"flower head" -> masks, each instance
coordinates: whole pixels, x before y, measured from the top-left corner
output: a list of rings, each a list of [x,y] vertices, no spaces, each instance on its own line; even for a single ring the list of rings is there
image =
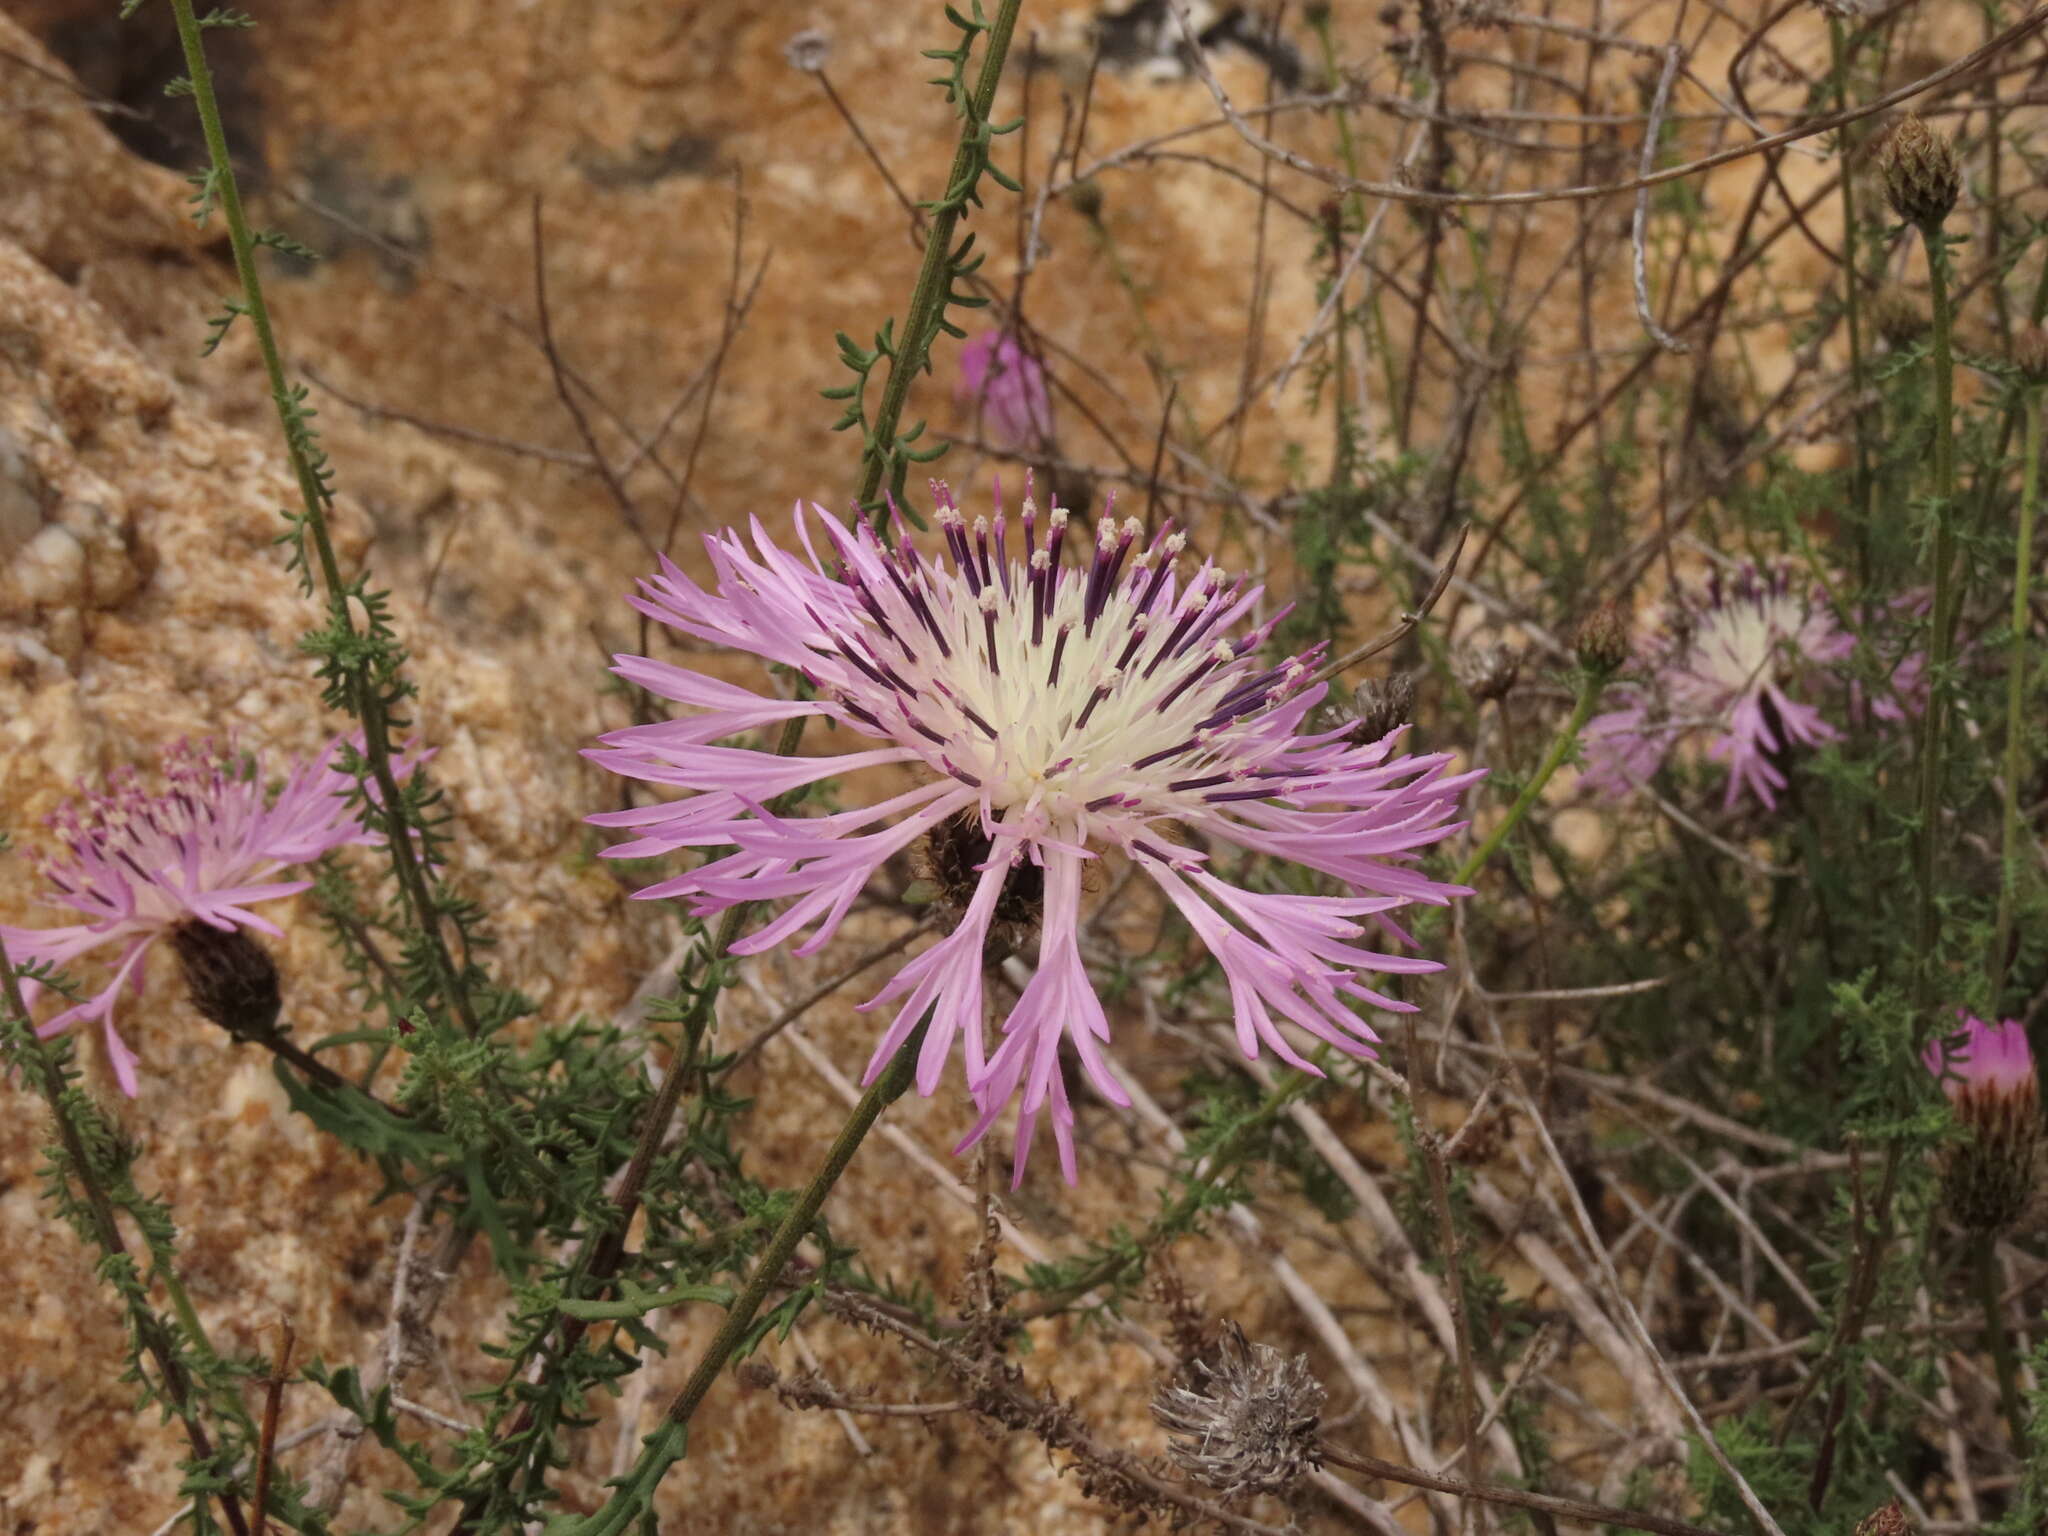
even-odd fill
[[[1264,1343],[1248,1343],[1238,1324],[1226,1325],[1213,1360],[1196,1361],[1187,1383],[1162,1387],[1152,1399],[1152,1417],[1172,1434],[1168,1448],[1172,1460],[1193,1478],[1227,1496],[1260,1491],[1281,1491],[1322,1462],[1318,1440],[1325,1390],[1311,1372],[1304,1356],[1288,1356]]]
[[[1951,1150],[1944,1169],[1944,1190],[1952,1209],[1966,1226],[1997,1231],[2019,1214],[2031,1190],[2033,1153],[2039,1130],[2039,1093],[2036,1067],[2024,1025],[2012,1019],[1995,1026],[1959,1010],[1960,1030],[1930,1043],[1923,1053],[1923,1064],[1938,1078],[1968,1139]]]
[[[1110,1025],[1079,955],[1083,867],[1113,851],[1143,870],[1216,958],[1232,991],[1240,1046],[1315,1071],[1280,1032],[1279,1018],[1344,1051],[1365,1056],[1376,1037],[1348,1003],[1408,1009],[1364,984],[1360,973],[1435,971],[1434,962],[1359,948],[1365,918],[1399,939],[1392,910],[1465,893],[1410,868],[1415,851],[1456,831],[1458,798],[1474,775],[1450,775],[1447,756],[1397,756],[1398,732],[1363,745],[1303,725],[1323,694],[1308,654],[1267,666],[1257,654],[1280,616],[1246,628],[1262,593],[1204,563],[1190,575],[1175,570],[1184,538],[1104,518],[1089,556],[1069,561],[1079,531],[1060,508],[968,523],[943,487],[934,487],[948,555],[932,561],[906,538],[797,509],[798,556],[775,544],[760,524],[707,538],[714,588],[706,591],[667,560],[633,605],[696,640],[750,652],[802,674],[815,698],[772,699],[666,662],[622,655],[618,674],[694,713],[613,733],[587,755],[619,774],[691,792],[687,798],[590,818],[639,833],[611,855],[642,858],[696,846],[737,850],[639,895],[686,898],[701,916],[747,901],[791,898],[788,908],[734,948],[756,954],[811,929],[796,954],[823,946],[884,860],[922,845],[928,871],[951,876],[955,924],[863,1006],[897,1006],[867,1068],[870,1082],[930,1013],[915,1080],[932,1094],[957,1043],[982,1116],[964,1146],[981,1137],[1012,1098],[1021,1102],[1015,1157],[1019,1177],[1039,1114],[1049,1112],[1064,1171],[1073,1179],[1072,1114],[1058,1049],[1066,1040],[1105,1099],[1129,1103],[1102,1050]],[[919,782],[874,804],[799,820],[769,813],[765,802],[803,784],[883,765],[907,765]],[[984,950],[1003,928],[1037,927],[1036,969],[989,1054],[983,1035]],[[874,745],[828,757],[794,759],[717,743],[742,732],[815,714]],[[1342,882],[1347,895],[1242,890],[1212,868],[1222,843],[1292,861]]]
[[[956,397],[963,406],[975,411],[990,440],[1005,451],[1037,448],[1049,441],[1052,431],[1051,406],[1043,366],[1008,331],[986,331],[968,341],[961,351]]]
[[[1698,732],[1708,740],[1708,755],[1730,767],[1725,802],[1731,805],[1745,789],[1770,808],[1787,784],[1782,758],[1794,743],[1812,748],[1837,738],[1840,733],[1804,698],[1837,680],[1856,643],[1787,564],[1762,569],[1745,565],[1729,580],[1715,572],[1700,595],[1677,603],[1672,622],[1640,647],[1651,667],[1647,680],[1616,685],[1624,707],[1595,716],[1585,730],[1586,779],[1593,787],[1618,796],[1647,780],[1680,739]]]
[[[1887,198],[1898,217],[1926,229],[1938,228],[1953,209],[1961,192],[1961,170],[1952,139],[1929,128],[1917,114],[1908,113],[1898,122],[1880,150],[1879,163]]]
[[[118,944],[113,974],[98,993],[40,1023],[37,1033],[46,1038],[84,1021],[99,1019],[117,1080],[126,1095],[137,1094],[136,1057],[114,1027],[114,1007],[122,991],[141,992],[149,949],[169,935],[189,979],[214,977],[218,984],[194,985],[202,1009],[233,1006],[244,1019],[260,1011],[263,970],[232,940],[247,928],[275,936],[282,931],[251,909],[256,904],[296,894],[312,885],[310,879],[276,879],[277,874],[341,846],[378,841],[347,800],[356,782],[333,763],[342,743],[338,738],[293,771],[275,799],[268,799],[255,760],[206,744],[175,743],[161,753],[163,792],[148,793],[133,770],[117,770],[100,792],[86,791],[47,818],[64,851],[37,859],[51,901],[84,915],[82,923],[46,929],[0,928],[10,964],[62,967],[93,951]],[[24,998],[32,1008],[44,988],[24,977]]]

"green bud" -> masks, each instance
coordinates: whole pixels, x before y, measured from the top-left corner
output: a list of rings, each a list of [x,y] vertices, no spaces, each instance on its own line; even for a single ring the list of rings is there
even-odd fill
[[[1604,679],[1619,671],[1629,658],[1630,650],[1628,628],[1619,609],[1612,603],[1604,603],[1593,611],[1580,625],[1574,640],[1575,654],[1579,664],[1589,674]]]

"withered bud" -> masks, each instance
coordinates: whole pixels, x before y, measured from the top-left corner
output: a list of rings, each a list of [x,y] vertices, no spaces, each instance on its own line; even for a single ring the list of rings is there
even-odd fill
[[[1909,346],[1929,333],[1931,326],[1931,317],[1926,302],[1901,283],[1885,283],[1874,292],[1868,302],[1867,309],[1871,325],[1877,334],[1893,347]]]
[[[1397,673],[1378,679],[1369,679],[1357,685],[1353,695],[1354,722],[1351,733],[1352,742],[1361,745],[1377,742],[1396,729],[1413,721],[1416,696],[1416,683],[1413,674]]]
[[[170,930],[170,941],[179,961],[193,1005],[200,1014],[240,1040],[274,1032],[282,1005],[278,974],[270,954],[241,928],[221,930],[195,918],[187,920]]]
[[[2012,359],[2023,380],[2030,385],[2048,384],[2048,328],[2030,324],[2015,332],[2012,344]]]
[[[1961,170],[1952,140],[1935,132],[1917,114],[1908,114],[1899,121],[1880,153],[1880,167],[1888,201],[1900,218],[1930,231],[1938,228],[1953,209],[1961,191]]]
[[[1164,1385],[1155,1393],[1150,1409],[1155,1420],[1169,1432],[1169,1456],[1192,1479],[1226,1496],[1255,1491],[1278,1492],[1321,1464],[1318,1427],[1326,1393],[1301,1355],[1290,1357],[1265,1344],[1251,1344],[1234,1321],[1224,1326],[1213,1361],[1197,1360],[1181,1383]]]
[[[1091,222],[1098,222],[1101,216],[1104,202],[1104,195],[1098,179],[1091,177],[1074,183],[1067,188],[1065,195],[1070,206],[1083,217]]]
[[[831,42],[826,33],[817,28],[805,28],[794,35],[785,43],[783,52],[786,60],[793,68],[805,73],[821,73],[828,63],[831,51]]]
[[[1900,1501],[1895,1498],[1866,1515],[1856,1526],[1854,1536],[1911,1536],[1913,1526]]]
[[[1453,670],[1460,683],[1475,700],[1482,703],[1503,698],[1512,690],[1518,679],[1521,662],[1521,652],[1505,644],[1467,647],[1454,659]]]
[[[1620,670],[1629,657],[1629,638],[1628,627],[1618,607],[1611,602],[1600,605],[1581,623],[1574,640],[1576,660],[1585,671],[1603,679]]]

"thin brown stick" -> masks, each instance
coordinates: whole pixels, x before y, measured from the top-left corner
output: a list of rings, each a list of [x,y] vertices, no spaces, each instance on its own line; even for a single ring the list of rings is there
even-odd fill
[[[1665,1536],[1726,1536],[1721,1532],[1682,1521],[1578,1499],[1482,1483],[1402,1465],[1338,1446],[1325,1439],[1320,1446],[1326,1461],[1375,1478],[1477,1500],[1589,1522],[1617,1525]]]
[[[295,1332],[288,1319],[280,1323],[280,1340],[272,1370],[266,1382],[266,1392],[255,1471],[252,1504],[254,1515],[254,1536],[265,1536],[267,1529],[267,1508],[269,1485],[275,1456],[277,1432],[284,1388],[289,1378],[291,1358],[296,1339]]]

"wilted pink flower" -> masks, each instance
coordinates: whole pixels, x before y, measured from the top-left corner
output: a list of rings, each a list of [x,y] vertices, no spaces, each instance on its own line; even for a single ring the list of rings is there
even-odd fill
[[[1923,1063],[1939,1079],[1967,1139],[1950,1150],[1945,1160],[1943,1186],[1947,1206],[1964,1225],[1981,1230],[1997,1230],[2009,1224],[2025,1207],[2034,1183],[2034,1152],[2039,1130],[2039,1092],[2036,1066],[2023,1023],[2009,1019],[1995,1027],[1959,1009],[1960,1030],[1931,1042],[1923,1052]]]
[[[160,754],[165,791],[147,793],[131,768],[109,774],[104,792],[86,791],[47,818],[66,852],[37,860],[51,900],[85,915],[84,923],[47,929],[0,927],[9,962],[17,968],[39,963],[59,968],[108,945],[120,945],[112,977],[95,995],[39,1024],[37,1033],[46,1038],[85,1020],[99,1019],[118,1083],[130,1098],[138,1092],[137,1059],[114,1027],[114,1007],[122,991],[141,992],[149,949],[160,939],[194,922],[227,934],[250,928],[276,937],[282,930],[249,909],[254,904],[296,894],[312,885],[310,879],[275,879],[276,874],[341,846],[379,841],[346,801],[356,782],[333,765],[343,741],[335,739],[310,761],[296,767],[275,800],[267,798],[255,758],[227,753],[211,743],[175,743]],[[32,1008],[44,988],[24,977],[24,998]]]
[[[1627,793],[1652,775],[1676,741],[1697,731],[1707,738],[1709,756],[1730,766],[1725,802],[1731,805],[1746,788],[1769,808],[1788,781],[1774,757],[1795,742],[1813,748],[1840,736],[1814,705],[1801,697],[1842,681],[1841,669],[1857,644],[1788,564],[1762,570],[1746,564],[1729,580],[1714,572],[1697,600],[1680,600],[1665,631],[1644,641],[1638,650],[1651,665],[1648,680],[1615,685],[1624,707],[1593,717],[1583,737],[1587,784],[1612,795]]]
[[[963,406],[975,411],[988,439],[1005,451],[1037,448],[1048,442],[1052,433],[1051,408],[1043,366],[1023,348],[1015,334],[1004,331],[986,331],[968,341],[961,351],[956,397]]]
[[[616,773],[693,792],[685,799],[591,817],[641,834],[610,853],[630,858],[736,845],[737,851],[638,894],[685,897],[701,916],[750,900],[795,898],[784,912],[735,948],[756,954],[811,928],[796,954],[823,946],[884,860],[920,844],[930,865],[960,870],[952,932],[909,962],[865,1006],[900,1005],[867,1066],[871,1082],[930,1011],[915,1080],[933,1093],[957,1040],[982,1116],[962,1148],[985,1134],[1007,1101],[1021,1099],[1015,1153],[1019,1177],[1040,1111],[1049,1110],[1065,1176],[1073,1180],[1072,1113],[1058,1058],[1065,1038],[1104,1098],[1129,1103],[1100,1051],[1111,1030],[1078,949],[1084,865],[1115,849],[1153,880],[1216,958],[1231,989],[1240,1046],[1315,1071],[1282,1034],[1275,1015],[1356,1056],[1377,1038],[1348,1002],[1408,1010],[1363,983],[1360,973],[1436,971],[1435,962],[1358,948],[1362,917],[1400,938],[1391,911],[1466,893],[1411,868],[1414,852],[1455,832],[1459,796],[1476,775],[1451,775],[1448,756],[1397,757],[1398,731],[1363,746],[1303,726],[1325,687],[1309,684],[1311,654],[1268,667],[1257,656],[1277,618],[1243,630],[1262,594],[1205,564],[1185,578],[1174,569],[1184,538],[1164,530],[1146,545],[1137,521],[1100,523],[1092,556],[1066,565],[1069,514],[1022,504],[1020,549],[1002,513],[968,527],[946,490],[934,487],[949,559],[927,560],[898,529],[891,543],[815,508],[795,514],[801,558],[775,545],[760,524],[706,539],[716,586],[707,592],[666,559],[633,606],[701,642],[753,653],[801,673],[816,699],[776,700],[659,660],[617,657],[619,676],[696,711],[671,721],[617,731],[587,755]],[[912,766],[921,782],[876,804],[803,819],[774,817],[763,804],[788,789],[882,764]],[[989,1056],[983,1036],[983,952],[993,932],[1037,926],[1037,966]],[[1353,893],[1321,896],[1241,889],[1211,871],[1212,850],[1225,843],[1292,861],[1341,881]],[[811,714],[877,744],[870,749],[794,760],[713,742]]]

